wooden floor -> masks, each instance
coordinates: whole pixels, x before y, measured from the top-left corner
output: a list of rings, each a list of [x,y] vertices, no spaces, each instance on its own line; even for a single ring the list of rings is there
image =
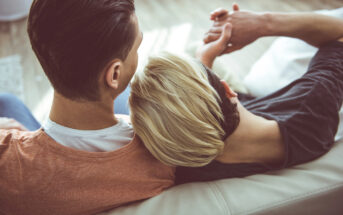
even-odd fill
[[[201,40],[204,33],[211,24],[208,18],[210,11],[218,7],[230,8],[233,2],[232,0],[140,0],[136,0],[136,7],[141,29],[144,33],[144,40],[140,51],[140,60],[139,69],[141,69],[147,56],[160,50],[181,51],[185,51],[191,44]],[[49,109],[49,103],[51,99],[51,87],[31,49],[26,30],[26,18],[15,22],[0,23],[0,58],[12,55],[20,55],[22,59],[21,63],[24,70],[23,76],[24,80],[24,92],[25,102],[40,120]],[[307,11],[343,7],[343,0],[236,0],[243,10],[264,11],[279,11],[286,12]],[[238,52],[224,57],[226,63],[229,69],[233,70],[242,76],[248,72],[251,66],[261,55],[266,50],[273,40],[273,38],[266,38],[258,41],[257,43]]]

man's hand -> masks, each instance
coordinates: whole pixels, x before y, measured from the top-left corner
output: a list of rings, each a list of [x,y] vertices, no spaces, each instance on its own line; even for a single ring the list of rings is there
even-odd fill
[[[240,49],[253,42],[260,37],[263,36],[265,23],[264,23],[262,14],[245,11],[239,11],[239,8],[237,4],[233,4],[233,13],[229,13],[229,11],[224,9],[218,9],[211,13],[211,18],[214,22],[211,28],[205,35],[204,39],[204,43],[209,43],[219,38],[222,30],[222,26],[228,23],[231,23],[233,27],[231,40],[230,41],[230,45],[224,50],[222,54],[229,53]]]
[[[28,129],[20,123],[13,119],[5,117],[0,117],[0,129],[16,129],[24,131],[27,131]]]
[[[213,63],[216,57],[221,55],[226,49],[231,38],[232,26],[230,23],[225,23],[220,28],[219,37],[215,40],[207,43],[202,46],[197,50],[196,57],[205,65],[210,68],[212,68]]]
[[[223,53],[228,53],[240,49],[256,40],[257,39],[264,36],[285,36],[300,39],[316,47],[320,47],[332,41],[339,40],[343,37],[343,20],[329,16],[313,13],[272,13],[268,12],[264,13],[256,13],[244,11],[239,11],[238,5],[233,6],[234,13],[229,13],[228,10],[222,9],[218,9],[211,14],[211,19],[215,22],[204,38],[204,42],[208,43],[219,38],[221,27],[227,23],[231,23],[233,27],[231,41],[230,39],[231,46],[226,49]]]

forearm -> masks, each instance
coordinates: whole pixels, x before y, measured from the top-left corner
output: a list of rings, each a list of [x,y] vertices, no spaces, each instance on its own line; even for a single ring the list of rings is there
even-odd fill
[[[343,37],[343,20],[336,18],[318,14],[314,13],[266,13],[262,15],[262,19],[266,24],[264,26],[263,36],[285,36],[297,38],[303,40],[308,43],[314,46],[319,47],[328,42],[336,40]]]

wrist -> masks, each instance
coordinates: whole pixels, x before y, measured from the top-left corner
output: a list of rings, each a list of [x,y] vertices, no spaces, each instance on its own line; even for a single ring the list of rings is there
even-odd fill
[[[202,51],[204,50],[198,49],[196,53],[196,57],[201,63],[209,68],[213,68],[212,67],[214,60],[217,57],[212,57],[208,54],[206,54]]]
[[[261,24],[260,37],[268,36],[272,36],[275,35],[275,27],[274,23],[275,19],[275,14],[268,12],[264,12],[266,13],[262,13],[259,17],[259,21]]]
[[[203,65],[204,65],[210,69],[212,69],[213,63],[215,58],[211,58],[202,56],[202,57],[199,58],[199,59]]]

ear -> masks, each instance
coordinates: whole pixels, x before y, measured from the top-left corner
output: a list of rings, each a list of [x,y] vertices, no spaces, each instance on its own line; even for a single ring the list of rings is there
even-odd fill
[[[221,82],[223,85],[225,89],[227,97],[230,98],[236,97],[238,96],[237,93],[234,92],[224,80],[221,80]]]
[[[105,79],[106,77],[106,82],[108,86],[116,90],[118,89],[119,85],[119,78],[123,69],[123,65],[121,61],[119,60],[114,60],[109,67],[106,72]]]

